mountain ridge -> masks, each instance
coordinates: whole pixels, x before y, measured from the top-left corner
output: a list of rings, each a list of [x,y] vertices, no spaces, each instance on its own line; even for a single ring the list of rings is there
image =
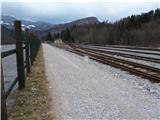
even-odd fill
[[[93,24],[97,24],[101,22],[96,17],[92,16],[91,17],[87,17],[79,19],[73,20],[73,21],[61,24],[53,24],[41,21],[37,21],[21,20],[23,19],[19,20],[22,21],[22,30],[24,30],[24,28],[30,28],[30,31],[35,32],[41,40],[44,40],[47,35],[50,32],[53,36],[56,33],[60,33],[61,31],[67,29],[65,28],[69,28],[75,25],[81,26],[84,25]],[[12,16],[6,15],[1,15],[1,24],[3,25],[3,29],[5,27],[10,30],[13,30],[14,28],[14,21],[18,19]]]
[[[2,25],[3,23],[4,25],[4,26],[10,29],[14,29],[13,25],[15,20],[20,20],[22,23],[22,25],[27,27],[28,25],[28,28],[31,24],[33,26],[34,24],[35,28],[32,27],[33,31],[34,30],[49,29],[47,28],[51,26],[54,25],[46,22],[40,21],[33,21],[22,19],[18,19],[12,16],[6,15],[1,15],[1,21],[3,21]]]
[[[97,24],[101,22],[97,19],[98,18],[91,16],[93,17],[88,17],[80,19],[75,20],[71,22],[68,22],[63,24],[59,24],[55,25],[50,28],[43,31],[38,31],[36,32],[38,35],[40,39],[46,39],[43,37],[48,36],[46,35],[50,32],[53,36],[55,33],[59,33],[67,28],[69,28],[75,25],[81,26],[86,25],[93,24]]]
[[[59,29],[59,30],[63,29],[64,26],[64,28],[69,27],[75,25],[82,25],[100,23],[100,22],[96,17],[92,16],[91,17],[87,17],[79,19],[74,20],[70,22],[68,22],[61,24],[52,24],[47,22],[41,21],[33,21],[22,19],[19,20],[22,21],[22,25],[25,26],[34,25],[35,27],[36,28],[31,28],[35,31],[39,31],[50,30],[55,28],[55,30]],[[12,16],[6,15],[1,15],[1,21],[4,23],[1,23],[5,25],[4,26],[10,29],[11,29],[15,28],[13,26],[15,20],[17,20],[17,18]]]

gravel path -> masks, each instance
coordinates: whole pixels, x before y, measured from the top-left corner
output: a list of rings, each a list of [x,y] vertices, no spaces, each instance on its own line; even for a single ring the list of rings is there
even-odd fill
[[[51,95],[53,99],[52,102],[53,111],[57,114],[57,119],[103,119],[112,120],[123,119],[150,120],[154,119],[155,120],[160,119],[160,98],[157,97],[157,94],[152,94],[148,91],[145,90],[145,88],[137,86],[138,83],[135,81],[144,81],[140,78],[132,75],[130,75],[126,72],[113,68],[109,66],[98,63],[88,59],[87,57],[82,57],[72,53],[63,50],[58,48],[53,47],[47,44],[43,44],[46,74],[50,84],[49,88],[50,88]],[[155,84],[156,85],[149,83],[149,88],[153,86],[159,90],[159,85]]]

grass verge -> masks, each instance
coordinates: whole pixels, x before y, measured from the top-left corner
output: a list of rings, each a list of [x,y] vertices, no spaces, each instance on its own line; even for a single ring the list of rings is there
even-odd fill
[[[51,97],[49,96],[49,92],[48,88],[49,84],[47,80],[45,75],[45,71],[43,57],[43,53],[42,46],[41,46],[33,66],[32,65],[31,71],[26,80],[26,86],[22,91],[16,90],[12,93],[11,98],[15,101],[13,106],[11,110],[8,111],[9,120],[53,120],[54,118],[54,116],[50,114],[50,107]]]

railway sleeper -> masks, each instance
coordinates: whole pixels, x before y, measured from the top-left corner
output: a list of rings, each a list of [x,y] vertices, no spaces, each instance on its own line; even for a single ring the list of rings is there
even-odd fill
[[[147,73],[149,72],[145,72],[138,70],[128,67],[124,66],[125,65],[116,64],[115,62],[109,61],[107,59],[106,60],[104,56],[102,57],[99,56],[101,55],[98,55],[96,56],[96,54],[87,53],[87,52],[83,50],[83,51],[79,49],[77,50],[77,49],[74,48],[74,50],[76,50],[75,54],[78,50],[78,53],[79,51],[79,55],[84,56],[85,55],[89,55],[89,59],[90,58],[103,63],[105,64],[109,64],[115,67],[120,68],[124,70],[126,70],[132,73],[137,74],[144,77],[145,78],[149,79],[153,82],[160,82],[160,77],[154,74],[155,75],[149,74]],[[99,57],[100,58],[97,58],[97,56]],[[84,54],[81,54],[82,53]]]

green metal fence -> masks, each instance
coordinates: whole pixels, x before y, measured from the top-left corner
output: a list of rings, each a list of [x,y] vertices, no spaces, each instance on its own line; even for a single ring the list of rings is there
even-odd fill
[[[21,23],[21,21],[16,21],[14,22],[15,30],[16,47],[17,48],[12,50],[6,51],[1,53],[1,59],[2,59],[9,56],[13,54],[16,54],[17,70],[17,76],[13,82],[12,82],[11,86],[9,86],[8,90],[5,91],[5,86],[3,74],[3,65],[1,62],[1,119],[3,120],[7,120],[7,113],[6,100],[9,95],[13,89],[17,82],[18,82],[18,86],[19,90],[23,90],[21,89],[25,88],[25,81],[26,77],[31,70],[30,69],[33,64],[39,49],[41,44],[41,41],[39,40],[38,39],[34,33],[29,33],[29,31],[27,28],[25,32],[22,32]]]

